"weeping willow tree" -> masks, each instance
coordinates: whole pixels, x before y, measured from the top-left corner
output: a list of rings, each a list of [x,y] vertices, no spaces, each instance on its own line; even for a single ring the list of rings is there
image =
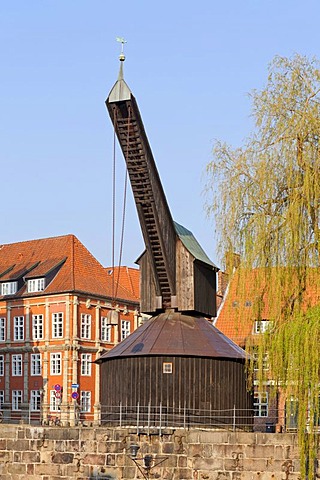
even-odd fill
[[[268,351],[270,366],[269,373],[285,397],[294,399],[298,407],[298,430],[300,445],[302,474],[314,479],[314,461],[317,445],[316,426],[319,422],[320,346],[320,272],[319,267],[320,227],[320,69],[318,60],[296,55],[291,58],[276,57],[271,63],[265,89],[251,93],[255,126],[254,131],[241,148],[233,148],[220,141],[215,143],[213,160],[207,167],[207,212],[215,215],[221,255],[234,251],[240,255],[241,261],[237,273],[238,291],[247,294],[246,278],[249,272],[254,272],[254,281],[250,283],[251,296],[254,300],[254,320],[266,318],[272,321],[272,330],[266,333],[254,348],[259,350],[258,359],[260,359],[259,377],[261,382],[263,377],[263,353]],[[241,308],[238,315],[241,322]],[[225,268],[231,272],[230,265]]]

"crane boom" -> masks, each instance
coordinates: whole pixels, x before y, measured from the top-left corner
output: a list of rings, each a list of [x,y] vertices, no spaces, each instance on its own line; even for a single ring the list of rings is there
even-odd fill
[[[171,308],[184,312],[211,317],[216,315],[216,273],[218,269],[207,256],[193,235],[191,231],[173,221],[144,127],[136,100],[123,78],[122,66],[124,58],[123,52],[120,56],[120,71],[118,79],[105,102],[125,159],[146,248],[146,252],[140,257],[138,262],[141,268],[141,311],[151,314]]]
[[[172,218],[143,124],[136,100],[123,80],[121,67],[118,80],[111,91],[106,103],[119,143],[125,159],[144,240],[150,265],[152,270],[157,298],[157,308],[161,310],[175,306],[176,272],[176,242],[177,236]]]

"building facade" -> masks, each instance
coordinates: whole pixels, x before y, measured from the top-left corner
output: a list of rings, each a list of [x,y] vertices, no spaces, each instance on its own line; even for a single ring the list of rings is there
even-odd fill
[[[93,362],[103,353],[128,336],[139,325],[139,270],[123,267],[119,269],[104,268],[74,235],[57,237],[16,243],[0,246],[0,399],[3,418],[12,421],[26,420],[44,423],[76,424],[80,421],[99,423],[100,405],[100,391],[99,366]]]

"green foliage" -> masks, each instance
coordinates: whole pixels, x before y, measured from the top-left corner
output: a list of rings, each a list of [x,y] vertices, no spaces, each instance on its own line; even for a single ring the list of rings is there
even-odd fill
[[[214,147],[214,159],[207,167],[208,180],[206,185],[208,214],[214,214],[217,220],[220,251],[227,260],[229,252],[237,252],[241,257],[241,266],[237,275],[240,291],[246,292],[245,280],[248,270],[258,272],[250,293],[256,304],[255,319],[268,315],[274,326],[272,332],[266,334],[258,348],[269,353],[272,376],[281,386],[281,390],[286,398],[295,397],[299,403],[298,425],[303,467],[307,463],[310,469],[309,479],[313,466],[311,461],[315,454],[314,422],[319,418],[319,353],[320,309],[312,307],[320,301],[314,290],[319,283],[320,198],[320,69],[318,60],[296,55],[290,59],[277,56],[270,65],[268,79],[264,90],[252,92],[253,111],[255,130],[242,147],[235,149],[218,140]],[[262,381],[262,352],[260,358],[260,377]],[[232,271],[230,265],[225,265],[228,272]]]

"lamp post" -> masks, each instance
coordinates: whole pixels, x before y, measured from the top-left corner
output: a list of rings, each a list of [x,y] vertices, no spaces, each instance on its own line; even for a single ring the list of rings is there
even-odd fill
[[[131,444],[129,448],[129,456],[143,476],[145,480],[149,480],[150,476],[151,469],[159,465],[169,457],[158,457],[154,458],[152,455],[148,454],[142,457],[138,457],[138,450],[141,448],[136,444]]]

